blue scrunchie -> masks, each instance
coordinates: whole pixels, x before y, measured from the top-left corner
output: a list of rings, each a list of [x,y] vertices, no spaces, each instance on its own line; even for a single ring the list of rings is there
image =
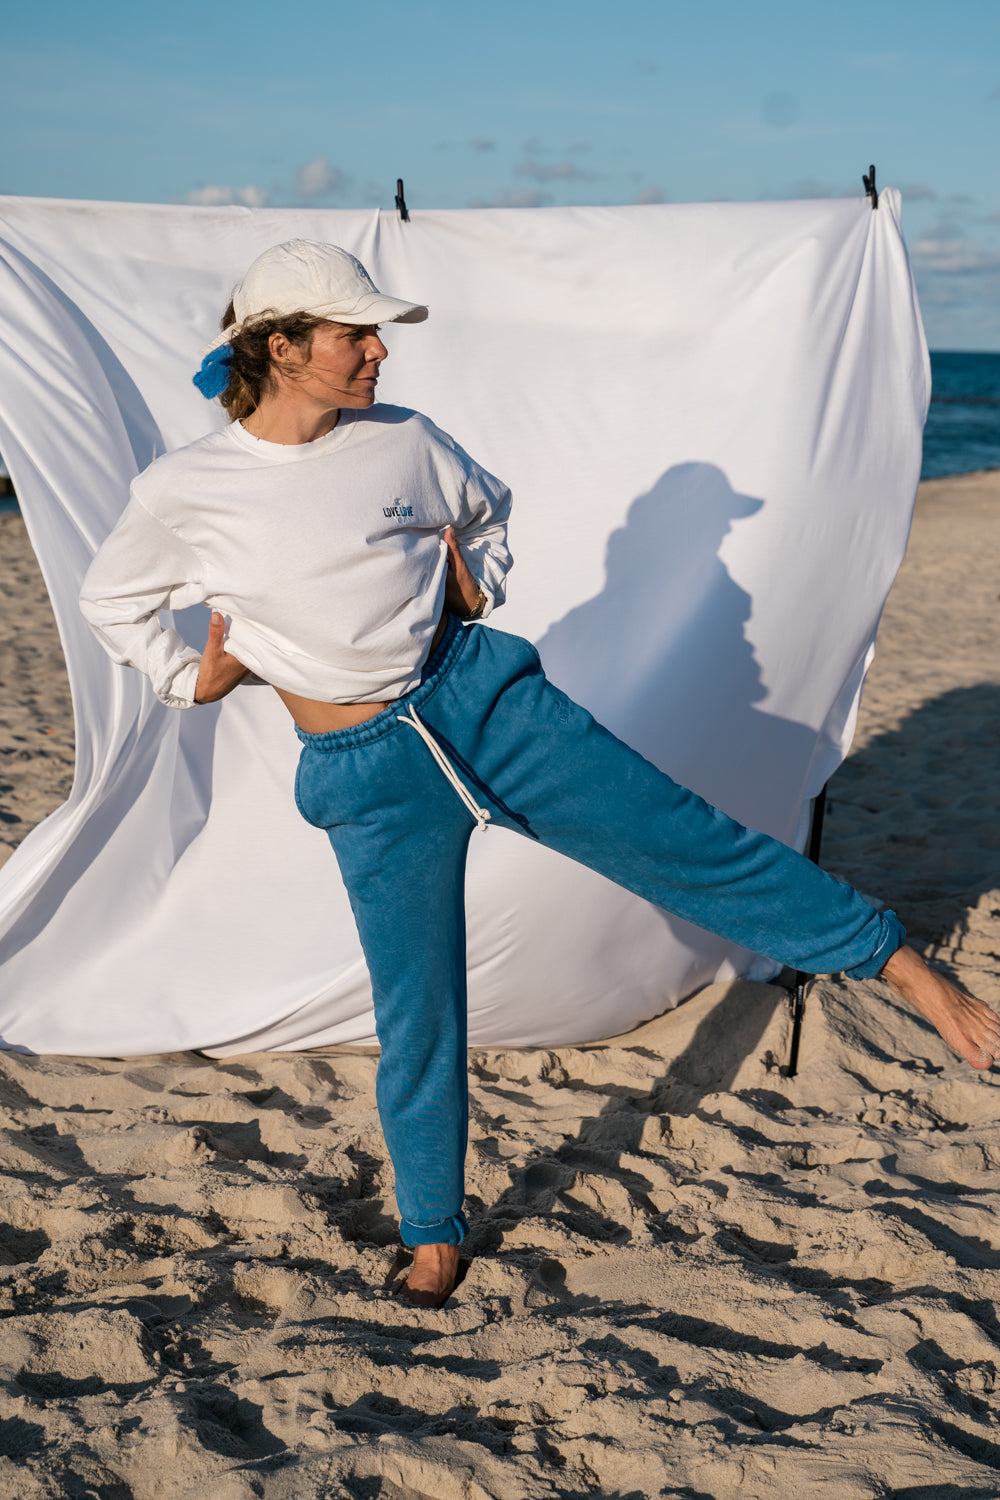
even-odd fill
[[[203,358],[200,370],[193,376],[193,382],[202,394],[209,399],[219,396],[225,391],[229,383],[234,350],[228,341],[217,348]]]

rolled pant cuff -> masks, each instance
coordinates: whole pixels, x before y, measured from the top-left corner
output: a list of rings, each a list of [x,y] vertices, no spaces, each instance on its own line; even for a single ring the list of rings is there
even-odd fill
[[[871,957],[855,967],[843,971],[850,979],[862,979],[875,976],[879,973],[895,951],[902,945],[905,938],[905,929],[893,910],[888,910],[880,913],[883,925],[882,939]]]
[[[402,1218],[400,1227],[403,1243],[409,1247],[431,1244],[446,1244],[457,1245],[462,1243],[468,1231],[468,1225],[464,1212],[460,1211],[458,1215],[430,1224],[418,1224]]]

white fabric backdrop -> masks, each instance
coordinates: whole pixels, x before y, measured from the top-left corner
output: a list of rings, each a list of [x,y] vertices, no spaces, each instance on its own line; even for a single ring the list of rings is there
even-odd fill
[[[427,325],[390,329],[381,398],[423,409],[515,490],[511,600],[492,624],[533,638],[552,677],[652,760],[744,821],[791,841],[801,838],[805,804],[830,775],[847,747],[878,617],[906,544],[930,385],[926,349],[900,229],[898,194],[885,190],[874,213],[867,200],[415,214],[215,209],[0,199],[0,441],[55,607],[70,673],[77,723],[77,775],[70,800],[27,839],[0,873],[0,1038],[36,1052],[128,1055],[195,1047],[222,1052],[372,1040],[371,995],[345,895],[326,839],[299,820],[290,793],[298,745],[284,708],[266,688],[243,688],[222,704],[181,713],[161,707],[140,675],[109,663],[79,617],[75,596],[87,562],[124,503],[129,478],[154,457],[224,419],[190,382],[233,283],[260,249],[296,235],[334,241],[358,254],[383,290],[430,304]],[[469,875],[470,1035],[475,1042],[551,1043],[600,1038],[629,1028],[713,979],[750,971],[752,959],[561,858],[496,828],[473,839]],[[178,617],[189,639],[200,646],[206,624],[203,609]]]

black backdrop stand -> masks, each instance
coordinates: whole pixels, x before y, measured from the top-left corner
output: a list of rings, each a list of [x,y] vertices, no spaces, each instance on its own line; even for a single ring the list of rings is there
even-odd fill
[[[798,1059],[804,1013],[806,988],[815,976],[799,971],[794,971],[790,991],[792,1014],[792,1034],[786,1076],[793,1077],[797,1075]],[[807,857],[814,863],[819,864],[823,826],[826,808],[827,790],[825,785],[812,803],[810,829],[807,847]]]

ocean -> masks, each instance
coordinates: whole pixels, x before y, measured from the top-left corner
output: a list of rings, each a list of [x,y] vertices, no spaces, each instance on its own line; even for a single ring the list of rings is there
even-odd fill
[[[932,396],[924,437],[922,477],[929,478],[1000,467],[1000,353],[986,352],[973,353],[932,351],[930,356],[932,373]]]
[[[924,435],[922,478],[933,478],[953,474],[1000,467],[1000,353],[931,351],[932,398]],[[16,503],[4,483],[5,470],[0,459],[0,512],[16,509]]]

